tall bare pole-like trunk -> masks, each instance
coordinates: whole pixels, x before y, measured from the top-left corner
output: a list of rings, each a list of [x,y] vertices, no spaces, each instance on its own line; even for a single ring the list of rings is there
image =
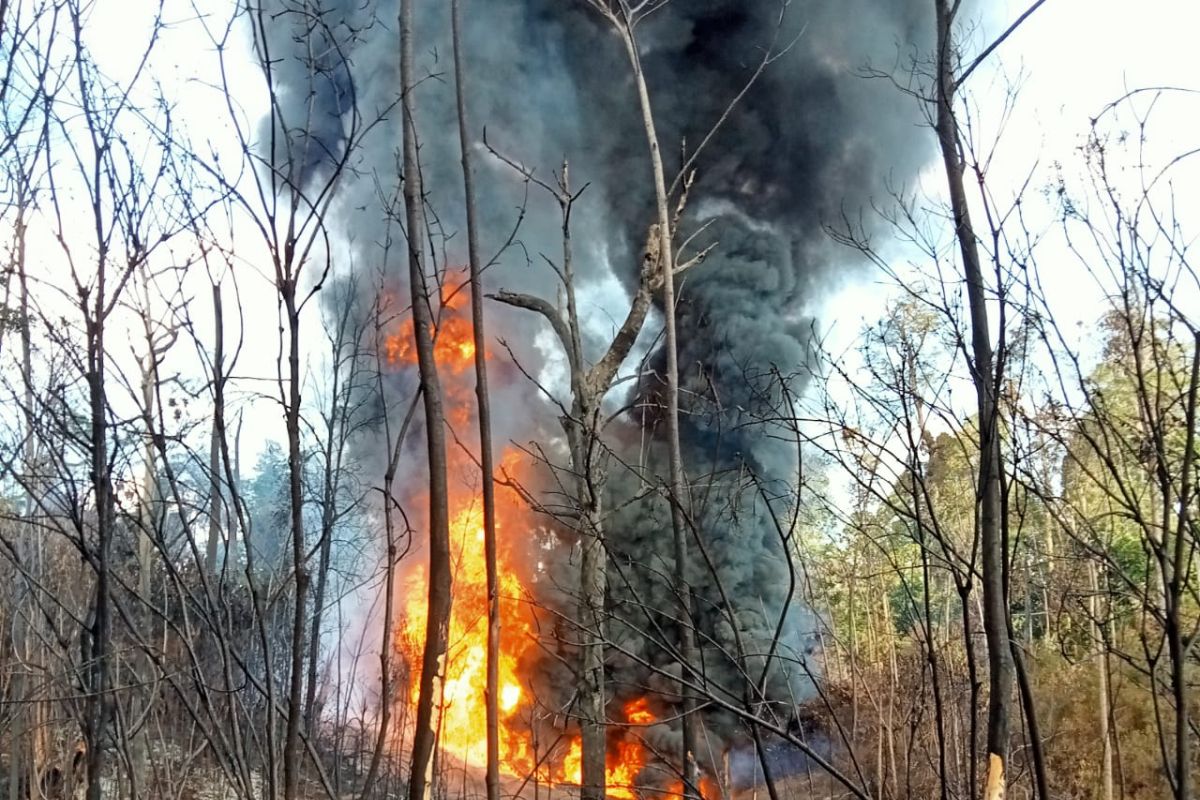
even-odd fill
[[[380,346],[382,340],[383,308],[376,304],[373,321],[376,346],[376,388],[384,408],[382,419],[385,440],[388,444],[390,455],[385,469],[381,491],[386,542],[386,557],[384,587],[384,610],[379,658],[380,666],[380,710],[372,755],[359,797],[364,800],[371,796],[377,779],[385,750],[389,744],[398,751],[403,751],[407,705],[402,705],[398,735],[390,734],[393,708],[392,641],[396,598],[394,588],[395,570],[399,555],[399,544],[396,532],[396,518],[393,491],[403,444],[418,399],[414,397],[399,431],[394,433],[388,411]]]
[[[491,416],[486,363],[486,342],[476,206],[467,106],[467,77],[462,48],[462,0],[452,0],[452,28],[457,110],[464,186],[470,283],[478,423],[487,597],[486,679],[485,683],[486,723],[486,762],[485,783],[488,800],[500,800],[498,715],[500,623],[492,440],[491,435]]]
[[[500,301],[541,314],[550,323],[568,360],[572,395],[571,413],[560,418],[570,446],[576,527],[581,548],[580,581],[577,616],[580,637],[578,713],[581,736],[581,800],[603,800],[606,795],[606,748],[607,727],[605,678],[607,566],[603,503],[605,472],[602,466],[602,402],[643,326],[660,278],[658,226],[653,224],[640,268],[639,284],[626,317],[603,357],[588,370],[584,365],[581,326],[576,299],[570,221],[573,200],[568,163],[564,162],[556,187],[541,184],[553,193],[560,206],[563,255],[561,273],[567,316],[564,322],[558,308],[540,298],[503,291],[495,296]]]
[[[435,709],[441,695],[445,671],[449,620],[452,598],[448,508],[448,487],[443,405],[432,337],[432,316],[421,242],[423,198],[417,154],[417,133],[415,125],[414,80],[414,23],[413,0],[402,0],[400,6],[400,62],[402,105],[403,192],[406,216],[406,233],[414,336],[425,419],[429,482],[429,550],[427,618],[408,789],[409,800],[423,800],[432,794],[434,778],[434,755],[438,726]]]
[[[996,394],[996,379],[981,258],[967,202],[961,140],[954,108],[957,81],[952,64],[956,49],[952,31],[957,2],[951,7],[950,0],[935,0],[937,50],[935,83],[936,131],[947,180],[956,236],[963,261],[970,314],[973,382],[976,390],[980,435],[978,506],[982,568],[983,620],[989,660],[989,700],[987,734],[988,764],[983,796],[987,800],[999,800],[1004,796],[1014,673],[1008,630],[1008,610],[1004,582],[1005,558],[1001,519],[1000,448]]]
[[[290,522],[295,593],[293,599],[288,704],[283,753],[284,800],[296,800],[299,789],[300,755],[300,732],[303,698],[305,639],[305,609],[309,576],[307,571],[303,516],[303,497],[302,493],[303,463],[300,446],[300,385],[302,378],[300,362],[300,311],[297,299],[298,269],[289,264],[279,287],[287,321],[288,345],[288,364],[285,417],[288,446]]]
[[[75,54],[74,66],[93,162],[89,165],[91,194],[90,221],[97,242],[95,284],[86,291],[76,278],[80,312],[85,334],[84,376],[88,395],[88,448],[91,488],[95,511],[95,544],[87,558],[96,574],[90,624],[85,632],[85,672],[84,730],[88,748],[86,758],[87,800],[102,800],[102,777],[106,768],[108,745],[106,737],[111,711],[110,683],[111,663],[111,555],[116,513],[109,448],[107,380],[106,322],[114,301],[109,292],[119,293],[129,274],[109,274],[112,267],[102,194],[106,181],[104,155],[110,144],[101,131],[84,60],[83,9],[78,3],[69,6]]]
[[[577,708],[581,733],[581,799],[602,800],[606,797],[606,750],[607,726],[605,677],[607,568],[603,502],[605,482],[602,403],[641,331],[655,295],[662,284],[659,225],[651,224],[639,269],[639,283],[626,316],[603,356],[589,368],[585,367],[582,330],[576,299],[571,231],[572,205],[578,194],[572,194],[569,165],[564,162],[555,187],[539,181],[521,167],[508,162],[526,176],[551,192],[560,206],[563,254],[560,275],[566,302],[566,320],[556,306],[538,297],[502,291],[494,296],[499,301],[540,314],[551,324],[568,362],[572,396],[571,411],[560,418],[569,443],[575,508],[573,518],[579,538],[581,557],[577,621],[580,636]],[[677,269],[677,273],[704,261],[705,250]]]
[[[87,800],[100,800],[102,796],[101,781],[105,767],[107,745],[103,742],[110,715],[109,697],[111,622],[110,597],[110,564],[112,537],[115,524],[115,502],[109,465],[106,382],[107,362],[105,349],[104,270],[101,266],[97,288],[97,299],[93,315],[85,310],[87,331],[87,381],[89,397],[92,488],[96,510],[96,549],[93,555],[96,580],[91,626],[89,632],[88,662],[87,731],[88,737]]]
[[[607,731],[605,659],[606,635],[607,558],[603,520],[602,477],[598,468],[600,432],[597,422],[600,401],[612,378],[597,369],[585,373],[582,340],[574,280],[572,244],[569,225],[571,188],[569,166],[565,161],[560,175],[562,198],[563,273],[568,315],[568,333],[563,342],[569,353],[572,388],[572,420],[566,422],[566,427],[575,475],[575,499],[579,516],[581,555],[578,617],[581,629],[580,676],[579,698],[581,739],[581,800],[603,800],[607,795]]]
[[[26,261],[27,210],[30,199],[27,185],[23,181],[18,185],[17,214],[14,222],[15,260],[19,294],[21,365],[24,410],[25,442],[22,454],[25,490],[25,500],[22,514],[25,530],[18,540],[19,551],[27,572],[23,589],[31,595],[36,591],[43,574],[43,544],[35,521],[39,511],[38,500],[39,484],[37,463],[39,438],[35,429],[30,292]],[[9,800],[18,800],[24,779],[30,787],[37,780],[46,752],[46,703],[34,690],[33,673],[23,669],[14,672],[10,696],[22,703],[18,711],[19,724],[14,728],[10,756]],[[13,648],[30,666],[44,662],[44,656],[35,652],[35,645],[42,640],[40,614],[15,614],[14,619]]]
[[[220,474],[221,435],[224,430],[224,415],[223,392],[214,391],[214,405],[210,444],[210,496],[208,540],[206,544],[206,571],[209,576],[216,576],[221,532],[222,500]],[[223,384],[224,356],[223,313],[220,286],[214,283],[212,287],[214,318],[214,341],[213,374],[214,388]]]
[[[1177,499],[1177,511],[1173,533],[1166,524],[1171,493],[1165,464],[1158,469],[1162,481],[1164,545],[1170,542],[1169,561],[1168,604],[1164,610],[1165,624],[1171,663],[1171,682],[1174,710],[1175,779],[1173,787],[1177,798],[1192,798],[1193,775],[1191,722],[1189,718],[1192,691],[1185,670],[1193,652],[1193,635],[1182,611],[1186,604],[1195,557],[1192,519],[1195,500],[1196,427],[1200,392],[1200,332],[1193,332],[1190,374],[1186,390],[1184,426],[1186,430]]]
[[[1088,569],[1091,591],[1089,606],[1090,615],[1092,619],[1093,639],[1100,647],[1096,657],[1096,665],[1098,681],[1097,702],[1097,717],[1099,736],[1102,748],[1101,765],[1101,800],[1113,800],[1113,757],[1112,736],[1110,730],[1111,711],[1106,639],[1103,634],[1103,622],[1100,615],[1105,612],[1101,605],[1100,586],[1095,562],[1088,559]]]
[[[684,510],[688,500],[685,487],[686,482],[680,444],[679,415],[679,381],[675,316],[675,271],[672,222],[667,185],[648,86],[641,64],[631,20],[627,17],[618,25],[632,69],[649,150],[655,193],[659,257],[661,265],[666,362],[666,416],[669,468],[669,485],[673,539],[675,591],[680,600],[679,647],[682,674],[681,693],[684,699],[681,719],[682,741],[681,764],[685,798],[699,798],[699,777],[696,759],[695,700],[682,686],[694,680],[695,649],[690,590],[687,582],[688,536]]]
[[[146,429],[143,445],[142,477],[139,492],[139,509],[140,523],[137,530],[137,559],[139,564],[137,591],[144,604],[141,619],[146,628],[142,634],[150,638],[154,617],[145,611],[153,606],[151,577],[155,535],[160,533],[158,468],[154,438],[160,360],[173,342],[174,332],[157,330],[151,313],[150,280],[143,267],[139,283],[142,293],[142,322],[147,352],[140,362],[140,383],[142,410]],[[149,727],[143,724],[129,737],[130,796],[134,798],[150,793],[149,742]],[[153,684],[154,664],[139,654],[132,658],[139,681],[148,686]],[[139,716],[148,714],[152,701],[152,692],[131,701],[130,710]]]
[[[320,505],[321,513],[318,546],[318,560],[309,633],[310,646],[308,653],[304,708],[304,728],[309,739],[315,735],[320,715],[317,699],[321,635],[326,619],[334,536],[342,494],[345,456],[352,430],[352,403],[357,379],[359,362],[354,347],[362,330],[351,323],[353,304],[350,294],[341,293],[338,300],[340,305],[330,321],[331,328],[328,337],[332,370],[328,409],[321,413],[324,439],[321,446],[322,482]]]

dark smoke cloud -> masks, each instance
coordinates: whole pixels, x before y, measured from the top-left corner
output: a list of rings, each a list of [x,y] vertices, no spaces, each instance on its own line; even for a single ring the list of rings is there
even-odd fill
[[[699,163],[697,194],[708,199],[724,198],[757,222],[781,222],[792,239],[823,246],[822,224],[880,192],[880,178],[887,173],[905,176],[923,161],[924,149],[912,147],[914,115],[910,101],[887,86],[860,79],[857,73],[868,63],[889,65],[899,52],[924,44],[926,2],[915,0],[848,0],[836,2],[792,2],[779,28],[780,3],[770,0],[692,0],[670,3],[639,28],[642,61],[650,80],[658,128],[668,156],[679,142],[695,148],[742,89],[773,42],[781,52],[739,104]],[[639,191],[626,193],[617,207],[643,214],[648,198],[646,148],[622,50],[613,42],[608,45],[567,48],[568,62],[585,96],[601,100],[608,134],[598,142],[596,163],[620,177],[617,187],[636,180]],[[547,9],[568,7],[569,36],[582,43],[605,39],[594,14],[579,10],[580,4],[541,0]],[[816,264],[801,264],[797,274],[816,276],[824,270]]]
[[[771,671],[767,694],[782,707],[811,690],[802,663],[810,650],[811,616],[788,596],[792,581],[776,521],[784,512],[799,456],[774,422],[784,398],[780,377],[801,373],[807,359],[812,313],[825,287],[850,265],[825,236],[822,226],[885,196],[884,179],[903,184],[929,156],[913,103],[886,83],[859,77],[866,63],[889,66],[912,49],[927,51],[927,0],[792,0],[781,30],[776,0],[673,0],[637,30],[669,173],[679,170],[683,142],[693,149],[743,88],[771,43],[790,46],[760,77],[701,156],[683,235],[708,224],[697,243],[718,243],[710,258],[682,282],[678,311],[685,461],[691,473],[697,535],[690,567],[706,677],[715,685],[740,692],[731,616],[750,651],[762,653],[786,611],[781,654],[789,660]],[[590,185],[575,213],[576,267],[586,285],[611,274],[630,285],[654,210],[647,147],[622,45],[581,0],[469,0],[466,31],[473,123],[495,146],[547,178],[569,156],[574,186]],[[624,699],[657,687],[667,713],[676,686],[661,674],[679,670],[657,632],[670,640],[676,599],[664,577],[671,573],[670,520],[660,491],[631,504],[628,498],[662,483],[666,464],[657,404],[662,382],[653,376],[640,382],[614,458],[610,531],[614,717]],[[394,189],[399,134],[396,0],[323,0],[322,7],[351,66],[315,87],[295,64],[285,76],[285,97],[298,116],[311,99],[323,117],[315,137],[324,151],[338,152],[351,74],[364,117],[392,110],[355,155],[356,176],[341,191],[341,222],[362,271],[383,267],[403,286],[402,246],[384,263],[380,246],[387,236],[377,197]],[[453,264],[464,261],[465,239],[450,57],[448,1],[418,2],[419,69],[426,78],[416,92],[423,177]],[[489,286],[546,294],[550,275],[536,255],[559,256],[558,208],[536,189],[530,194],[519,246],[506,252],[488,273]],[[478,148],[484,249],[497,248],[512,227],[526,195],[521,180]],[[545,358],[530,344],[543,326],[531,315],[493,307],[491,323],[532,369]],[[575,566],[565,545],[549,567],[547,603],[566,603]],[[545,437],[549,408],[538,428],[522,414],[499,413],[497,438],[523,441]],[[495,382],[499,408],[535,409],[529,384],[516,375]],[[544,664],[539,677],[550,705],[571,697],[573,678]],[[731,744],[743,734],[733,716],[706,711],[707,731]],[[278,47],[300,54],[310,42],[296,26],[280,28]],[[678,732],[662,724],[646,731],[651,742],[673,753]],[[644,465],[639,473],[615,468],[617,460]],[[364,446],[363,458],[382,459],[374,444]],[[661,375],[661,352],[648,362]],[[698,553],[702,541],[713,570]]]

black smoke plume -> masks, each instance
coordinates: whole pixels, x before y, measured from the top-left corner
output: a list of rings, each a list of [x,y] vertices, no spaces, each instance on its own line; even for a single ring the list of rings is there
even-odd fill
[[[677,309],[684,456],[691,482],[693,611],[701,646],[703,679],[722,700],[739,705],[748,672],[757,678],[774,654],[758,710],[787,716],[787,707],[810,693],[811,615],[799,604],[786,552],[787,514],[800,457],[783,424],[789,393],[802,392],[812,319],[825,288],[853,265],[831,245],[822,227],[885,197],[885,180],[903,184],[928,156],[911,100],[885,82],[861,78],[864,65],[893,65],[911,50],[926,51],[925,0],[794,0],[783,10],[778,0],[672,0],[644,21],[637,31],[669,173],[676,173],[743,90],[770,48],[773,59],[695,160],[696,178],[680,238],[699,230],[696,247],[717,244],[707,262],[687,274]],[[647,144],[622,44],[583,0],[468,0],[466,35],[473,124],[497,148],[547,178],[568,157],[575,187],[589,184],[574,215],[577,268],[584,293],[612,274],[630,289],[654,209]],[[660,487],[666,473],[659,411],[663,354],[652,352],[625,412],[613,462],[639,466],[611,471],[610,558],[613,718],[625,699],[657,688],[661,713],[672,713],[679,667],[670,651],[678,602],[666,577],[672,572],[669,512]],[[386,115],[353,157],[353,176],[341,190],[339,226],[361,269],[384,267],[402,284],[404,247],[393,247],[387,260],[381,244],[396,236],[379,210],[381,197],[395,189],[399,135],[396,0],[276,0],[277,10],[316,9],[334,34],[321,34],[317,43],[347,60],[315,84],[304,68],[285,71],[282,95],[298,119],[316,106],[312,170],[320,170],[321,154],[338,153],[351,97],[365,118]],[[466,260],[447,0],[417,3],[421,83],[414,93],[425,186],[449,262]],[[525,206],[518,247],[509,248],[488,271],[488,286],[545,295],[550,276],[537,254],[556,257],[561,248],[557,207],[477,147],[484,249],[500,247]],[[540,422],[503,409],[536,409],[530,384],[515,373],[498,384],[497,441],[542,438],[554,413],[547,408]],[[532,344],[543,323],[533,316],[496,306],[491,323],[535,373],[546,356]],[[716,754],[745,737],[736,715],[709,708],[703,712]],[[312,50],[311,25],[280,23],[275,49],[299,56]],[[573,678],[547,663],[538,678],[549,706],[569,701]],[[672,725],[649,728],[646,738],[666,753],[676,752]],[[548,568],[568,588],[573,568],[565,544]],[[363,458],[383,459],[368,442]]]

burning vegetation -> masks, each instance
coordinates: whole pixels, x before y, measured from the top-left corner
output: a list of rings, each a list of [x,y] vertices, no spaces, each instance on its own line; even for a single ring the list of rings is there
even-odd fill
[[[429,528],[431,580],[418,554],[399,565],[395,649],[408,669],[400,703],[438,706],[437,721],[406,732],[421,739],[410,773],[427,776],[427,744],[435,739],[443,761],[481,769],[486,761],[488,595],[469,294],[461,275],[442,268],[466,257],[470,236],[462,166],[475,154],[477,242],[488,256],[482,287],[501,302],[488,306],[488,331],[504,346],[490,352],[501,634],[498,692],[499,770],[522,786],[578,787],[585,800],[685,794],[716,797],[731,784],[725,764],[738,751],[762,754],[751,720],[771,718],[768,745],[782,745],[797,703],[813,694],[815,619],[802,602],[789,517],[798,497],[794,434],[782,423],[807,374],[792,371],[810,361],[812,322],[804,316],[817,288],[837,272],[824,225],[847,208],[865,204],[885,189],[874,165],[904,175],[922,159],[907,146],[913,117],[874,84],[846,78],[840,66],[891,54],[897,41],[910,41],[918,1],[849,0],[851,9],[810,3],[783,21],[775,4],[739,0],[641,5],[655,10],[623,48],[615,4],[554,0],[477,4],[462,26],[462,51],[472,64],[473,88],[456,98],[454,81],[423,80],[446,69],[436,53],[455,53],[448,2],[405,5],[383,0],[380,19],[395,19],[397,10],[411,11],[412,102],[365,135],[359,155],[381,176],[396,165],[396,143],[403,140],[406,228],[427,225],[406,272],[381,252],[379,244],[400,241],[397,216],[355,216],[358,263],[387,263],[386,278],[398,298],[439,275],[431,298],[433,348],[447,426],[448,535],[443,537],[441,506],[426,490],[442,472],[437,433],[418,443],[420,414],[394,494],[408,509],[438,503]],[[292,79],[289,98],[306,97],[320,120],[342,120],[351,82],[362,107],[395,109],[395,82],[378,80],[375,65],[395,63],[395,39],[374,29],[361,4],[336,0],[329,16],[363,32],[338,42],[345,47],[346,71],[314,86]],[[405,397],[415,389],[418,366],[412,321],[398,320],[379,350]],[[434,618],[446,596],[444,564],[451,574],[447,651],[439,662],[441,626],[425,640],[429,589],[435,594]],[[373,208],[380,182],[349,179],[341,189],[344,208]],[[653,117],[663,165],[652,181],[644,126]],[[337,125],[309,133],[321,146],[308,152],[337,153],[342,145]],[[845,21],[887,9],[885,23],[869,38]],[[421,661],[445,666],[436,692],[420,692]],[[658,323],[674,314],[674,346],[654,337]],[[548,348],[571,374],[546,380]],[[759,74],[746,56],[780,46]],[[703,262],[681,278],[677,297],[667,296],[667,276]],[[382,449],[369,435],[359,452],[379,463]],[[598,297],[616,283],[627,294],[614,303]],[[658,112],[638,106],[652,95]]]
[[[550,648],[565,646],[552,621],[538,614],[537,581],[547,579],[537,558],[548,533],[520,489],[529,479],[521,451],[512,445],[503,450],[497,474],[496,527],[502,637],[499,661],[499,753],[502,774],[522,784],[533,782],[567,788],[580,786],[582,751],[579,732],[566,715],[538,700],[533,674],[548,656],[547,631],[555,630]],[[449,454],[451,478],[450,505],[453,593],[448,652],[437,725],[441,751],[466,767],[482,771],[486,757],[486,693],[487,591],[483,513],[476,458],[462,441]],[[445,274],[433,336],[448,420],[457,437],[468,438],[475,421],[474,377],[471,371],[475,350],[464,279],[459,271]],[[610,729],[606,771],[607,795],[620,800],[639,798],[639,776],[654,757],[639,730],[658,722],[647,696],[628,701]],[[407,561],[395,587],[400,607],[395,644],[408,669],[407,700],[415,706],[419,694],[421,657],[427,618],[427,576],[422,560]],[[385,363],[397,371],[416,366],[411,318],[406,318],[384,337],[381,354]],[[665,795],[683,795],[682,782],[666,788]],[[417,492],[408,491],[408,500],[424,500]],[[716,796],[714,785],[707,784],[706,796]]]

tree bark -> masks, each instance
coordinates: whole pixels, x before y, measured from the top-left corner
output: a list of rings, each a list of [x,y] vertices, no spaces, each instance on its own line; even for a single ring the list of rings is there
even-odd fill
[[[605,611],[607,584],[607,556],[602,505],[605,476],[598,459],[602,452],[600,411],[603,399],[642,329],[661,275],[661,263],[652,253],[658,249],[658,226],[651,226],[650,238],[655,247],[647,247],[640,268],[639,284],[625,319],[603,355],[590,370],[583,367],[582,336],[575,295],[570,224],[572,198],[568,164],[564,163],[555,195],[560,205],[563,249],[562,275],[568,313],[565,323],[555,307],[541,298],[501,291],[495,296],[499,301],[541,314],[552,327],[568,359],[572,394],[572,410],[560,420],[570,447],[576,518],[575,523],[581,546],[580,591],[577,618],[581,642],[579,657],[579,713],[581,733],[581,797],[585,800],[602,800],[606,795],[606,764]]]
[[[1107,647],[1100,618],[1101,609],[1099,593],[1100,589],[1095,562],[1088,559],[1088,570],[1091,589],[1090,610],[1092,620],[1093,638],[1100,646],[1096,661],[1098,683],[1097,702],[1097,722],[1102,749],[1101,762],[1101,800],[1113,800],[1113,757],[1112,738],[1109,727],[1111,714],[1109,681],[1107,659]]]
[[[314,589],[312,617],[310,623],[304,716],[305,729],[310,739],[315,735],[320,711],[317,707],[318,672],[322,626],[325,620],[325,609],[332,555],[332,545],[342,487],[344,456],[351,431],[350,406],[356,381],[358,363],[353,350],[359,330],[351,325],[352,299],[345,295],[341,300],[343,304],[332,321],[333,331],[329,338],[332,371],[329,408],[323,413],[324,441],[322,445],[322,490],[320,503],[321,515],[316,582]],[[351,356],[346,356],[346,349],[351,348]]]
[[[427,618],[408,789],[409,800],[423,800],[432,794],[434,780],[433,759],[438,727],[434,709],[441,695],[444,678],[450,612],[452,600],[446,449],[443,405],[432,339],[432,322],[421,241],[423,198],[417,154],[417,132],[415,127],[413,30],[414,24],[413,0],[400,0],[400,55],[402,102],[403,191],[406,216],[406,234],[414,335],[425,418],[429,482],[429,545]]]
[[[671,510],[675,590],[680,601],[679,648],[682,675],[681,692],[683,699],[681,721],[681,767],[685,798],[700,798],[698,765],[696,761],[695,698],[683,686],[694,681],[695,648],[690,589],[687,581],[688,547],[685,507],[689,502],[685,487],[686,481],[680,446],[678,349],[675,319],[675,268],[673,246],[674,237],[665,174],[649,91],[630,21],[618,25],[632,70],[649,151],[655,192],[656,218],[659,238],[658,249],[661,270],[666,362],[666,416],[669,470],[669,498]]]
[[[110,591],[111,547],[115,521],[115,502],[109,465],[106,382],[107,362],[105,348],[105,272],[102,258],[98,276],[95,307],[90,314],[85,305],[84,311],[87,334],[87,367],[86,380],[89,390],[91,479],[96,511],[96,548],[92,558],[96,575],[96,581],[91,623],[86,651],[88,658],[88,693],[86,701],[87,767],[87,800],[102,800],[101,780],[104,772],[108,747],[104,739],[109,724],[110,702],[109,698],[111,625]]]
[[[936,131],[947,180],[957,240],[963,261],[970,314],[973,382],[976,390],[980,435],[978,499],[982,570],[983,618],[989,665],[989,693],[987,738],[988,764],[983,795],[986,800],[998,800],[1004,796],[1008,755],[1013,669],[1008,630],[1008,611],[1004,583],[1005,556],[1001,532],[1000,449],[996,395],[996,381],[981,259],[967,203],[959,130],[953,107],[957,85],[952,59],[956,51],[952,30],[957,3],[952,8],[948,0],[935,0],[937,45],[935,85]]]
[[[467,75],[462,48],[462,0],[452,0],[452,29],[457,111],[466,214],[472,321],[479,443],[487,599],[486,679],[485,684],[486,720],[486,762],[485,781],[487,800],[500,800],[498,711],[499,693],[499,661],[501,626],[497,553],[491,416],[486,359],[486,341],[476,205],[467,108]]]
[[[290,525],[295,592],[293,599],[288,701],[283,754],[284,800],[295,800],[299,792],[300,752],[300,729],[302,720],[305,642],[305,609],[309,576],[307,572],[303,518],[302,476],[303,463],[300,445],[300,383],[302,379],[300,363],[300,315],[296,296],[298,279],[297,270],[288,265],[280,286],[288,327],[288,371],[285,410],[285,420],[288,443]]]
[[[31,608],[36,604],[32,597],[43,577],[44,566],[42,537],[35,521],[39,511],[38,444],[39,438],[35,429],[30,292],[26,263],[27,210],[29,199],[24,182],[18,186],[17,215],[14,221],[15,261],[19,294],[19,323],[21,354],[21,381],[23,390],[25,439],[22,455],[25,490],[22,519],[25,528],[18,540],[18,552],[29,573],[22,582]],[[49,717],[45,700],[36,695],[32,671],[22,667],[13,674],[11,695],[21,703],[13,730],[11,751],[12,765],[9,778],[10,800],[19,800],[19,793],[38,780],[47,749],[45,720]],[[45,654],[35,655],[35,646],[44,641],[42,615],[19,613],[13,616],[13,649],[29,664],[45,663]]]
[[[224,348],[222,303],[220,285],[213,283],[212,290],[214,317],[214,345],[215,349],[213,365],[214,405],[209,458],[210,485],[209,526],[206,547],[206,573],[210,576],[216,576],[221,534],[221,503],[222,499],[220,473],[221,436],[224,426],[223,392],[215,390],[219,386],[223,386]]]

